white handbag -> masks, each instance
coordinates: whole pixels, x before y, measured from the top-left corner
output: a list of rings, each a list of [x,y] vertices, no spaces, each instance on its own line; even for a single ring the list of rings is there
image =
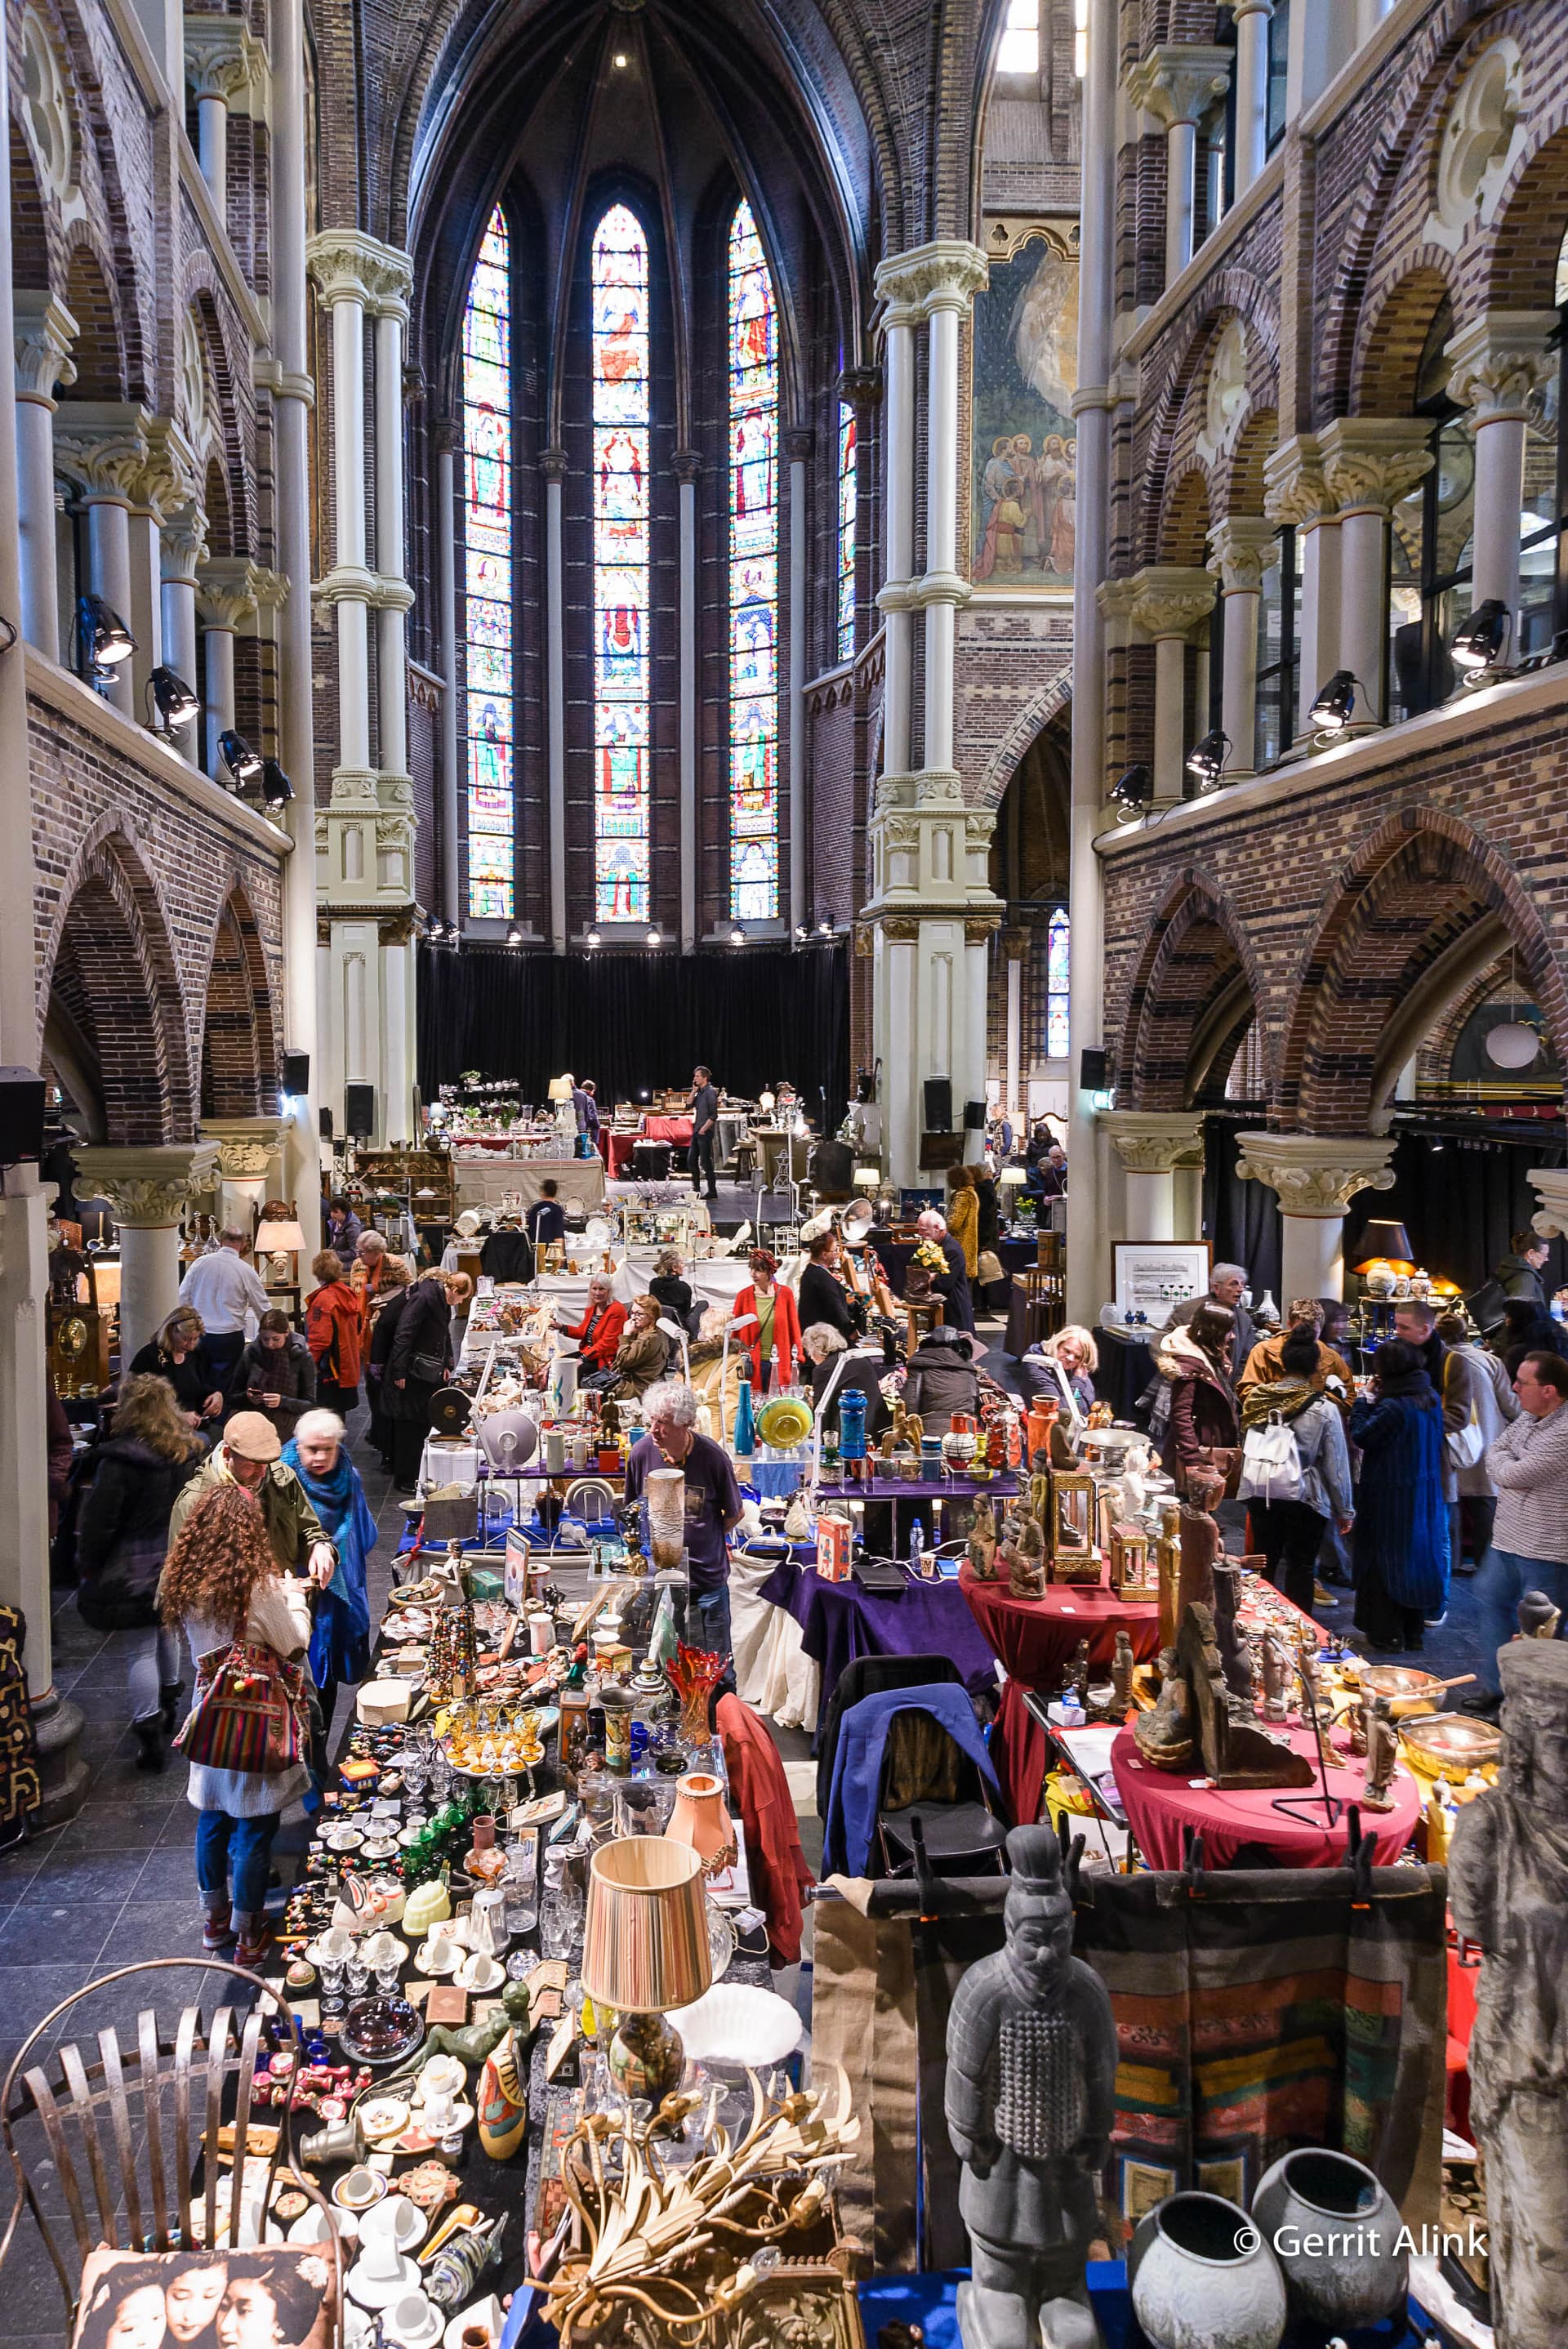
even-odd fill
[[[1479,1464],[1486,1447],[1484,1436],[1472,1402],[1468,1423],[1458,1430],[1447,1432],[1445,1438],[1446,1451],[1450,1464],[1457,1470],[1468,1469]]]
[[[1296,1436],[1276,1411],[1263,1423],[1249,1430],[1245,1435],[1238,1495],[1239,1499],[1256,1499],[1267,1503],[1299,1500],[1303,1486],[1303,1473]]]

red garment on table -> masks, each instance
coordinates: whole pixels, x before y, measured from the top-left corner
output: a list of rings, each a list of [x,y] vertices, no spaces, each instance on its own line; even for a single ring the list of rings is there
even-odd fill
[[[803,1916],[801,1892],[815,1882],[801,1848],[794,1804],[778,1750],[765,1724],[733,1693],[719,1698],[715,1718],[723,1743],[732,1799],[738,1806],[746,1839],[749,1878],[753,1898],[767,1918],[770,1949],[783,1963],[799,1961]]]
[[[591,1304],[586,1308],[582,1321],[565,1334],[581,1341],[581,1358],[597,1369],[608,1368],[613,1362],[626,1328],[626,1310],[625,1306],[613,1299],[595,1326],[591,1339],[587,1336],[593,1310]]]
[[[362,1302],[346,1281],[338,1280],[319,1286],[309,1297],[306,1311],[306,1343],[318,1372],[341,1389],[357,1388],[361,1376],[364,1328]]]

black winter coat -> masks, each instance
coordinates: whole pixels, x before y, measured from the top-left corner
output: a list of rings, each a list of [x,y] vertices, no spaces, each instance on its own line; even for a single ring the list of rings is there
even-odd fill
[[[420,1379],[413,1366],[417,1359],[427,1358],[449,1363],[450,1309],[444,1287],[438,1279],[423,1278],[409,1288],[390,1344],[382,1390],[383,1408],[390,1420],[422,1421],[428,1419],[430,1399],[441,1380]]]
[[[268,1350],[257,1340],[250,1341],[241,1354],[230,1389],[230,1402],[234,1409],[255,1410],[267,1419],[285,1442],[294,1434],[297,1422],[316,1402],[316,1369],[304,1339],[291,1331],[282,1350]],[[277,1393],[281,1400],[276,1410],[270,1410],[259,1400],[263,1393]]]
[[[170,1513],[177,1495],[207,1456],[199,1445],[184,1462],[170,1462],[134,1437],[112,1438],[98,1450],[93,1481],[80,1506],[77,1528],[77,1555],[80,1578],[77,1606],[85,1621],[98,1630],[150,1627],[156,1620],[155,1594],[168,1547]]]
[[[921,1415],[927,1433],[945,1434],[950,1418],[956,1413],[977,1415],[979,1401],[979,1379],[974,1365],[962,1360],[958,1349],[946,1340],[927,1339],[909,1359],[903,1398],[907,1412]]]

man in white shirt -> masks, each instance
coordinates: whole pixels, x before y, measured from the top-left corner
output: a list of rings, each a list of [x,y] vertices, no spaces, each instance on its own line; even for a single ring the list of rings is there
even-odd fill
[[[207,1353],[225,1391],[248,1337],[254,1335],[261,1316],[272,1302],[253,1268],[242,1260],[250,1243],[241,1230],[230,1226],[222,1232],[219,1250],[197,1257],[187,1271],[180,1288],[180,1300],[200,1314],[204,1329]]]

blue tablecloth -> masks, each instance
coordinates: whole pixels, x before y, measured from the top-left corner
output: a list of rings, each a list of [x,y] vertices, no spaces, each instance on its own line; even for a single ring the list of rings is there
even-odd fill
[[[758,1598],[786,1609],[800,1626],[805,1654],[822,1668],[822,1713],[845,1665],[862,1654],[943,1654],[953,1659],[971,1693],[979,1694],[995,1686],[995,1661],[954,1581],[912,1581],[898,1596],[868,1595],[855,1581],[830,1582],[818,1575],[813,1566],[783,1559],[761,1587]]]
[[[880,2328],[894,2319],[922,2327],[926,2349],[962,2349],[955,2306],[956,2288],[967,2271],[882,2275],[859,2285],[861,2311],[867,2343],[875,2344]],[[1123,2261],[1088,2262],[1085,2280],[1107,2349],[1141,2349],[1146,2338],[1133,2317]],[[1347,2337],[1352,2349],[1377,2343],[1378,2349],[1418,2349],[1431,2334],[1431,2323],[1415,2299],[1410,2300],[1404,2327],[1387,2323],[1371,2332],[1356,2329]],[[1287,2335],[1295,2349],[1313,2349],[1329,2337],[1322,2328],[1302,2323]]]

